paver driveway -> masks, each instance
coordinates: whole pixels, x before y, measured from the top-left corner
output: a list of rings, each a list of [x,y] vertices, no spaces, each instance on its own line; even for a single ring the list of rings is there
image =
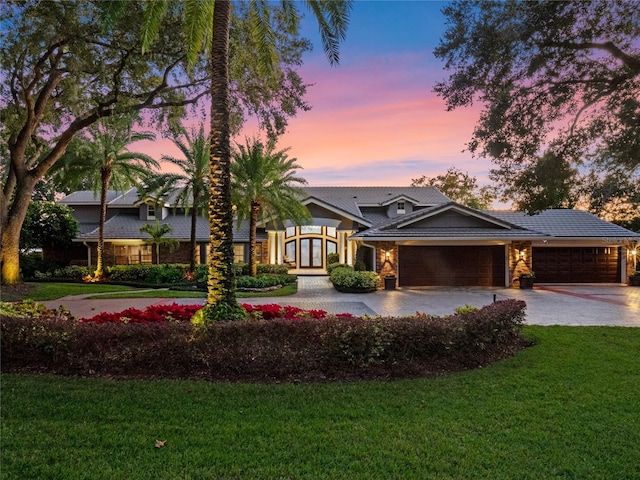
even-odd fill
[[[322,309],[332,313],[348,312],[358,315],[380,315],[387,316],[412,314],[418,312],[441,315],[451,314],[456,307],[467,305],[481,307],[497,300],[511,298],[524,300],[527,304],[527,323],[543,325],[581,325],[640,326],[640,288],[621,285],[541,285],[532,290],[524,290],[509,288],[457,287],[436,287],[417,289],[384,290],[369,294],[344,294],[335,291],[326,276],[299,276],[299,292],[293,296],[264,298],[242,299],[242,303],[258,304],[275,303],[309,309]],[[170,299],[168,290],[168,299],[146,299],[88,300],[81,297],[69,297],[44,303],[51,308],[64,305],[77,317],[91,316],[103,311],[116,312],[129,307],[144,308],[149,305],[176,302],[182,304],[201,304],[203,299]]]

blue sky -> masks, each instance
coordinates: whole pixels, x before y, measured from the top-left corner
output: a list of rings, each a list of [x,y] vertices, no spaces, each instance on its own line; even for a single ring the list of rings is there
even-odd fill
[[[477,176],[480,182],[486,183],[490,163],[482,159],[472,159],[470,154],[462,152],[470,139],[478,113],[477,108],[447,112],[443,101],[432,92],[435,83],[446,78],[443,63],[432,54],[446,28],[441,9],[448,2],[430,1],[405,1],[359,0],[354,3],[347,37],[341,48],[340,66],[331,67],[325,58],[314,18],[308,13],[302,24],[304,36],[312,40],[314,50],[305,56],[301,73],[304,80],[313,84],[307,95],[312,111],[301,113],[290,121],[289,130],[278,146],[291,148],[290,154],[304,167],[302,174],[312,185],[409,185],[412,179],[424,175],[435,176],[454,166]]]
[[[307,93],[306,101],[313,108],[290,119],[287,133],[279,140],[278,148],[290,148],[288,156],[296,158],[303,168],[300,174],[313,186],[364,186],[369,185],[404,186],[422,175],[435,176],[454,166],[477,177],[481,184],[488,183],[488,172],[492,165],[487,160],[474,158],[463,149],[471,137],[478,114],[478,107],[447,112],[444,102],[432,92],[436,82],[447,78],[442,62],[434,57],[433,52],[445,30],[445,20],[441,10],[447,2],[433,1],[375,0],[358,0],[354,2],[346,39],[340,49],[340,65],[332,67],[324,55],[315,19],[301,3],[299,7],[305,14],[302,24],[302,34],[313,42],[313,51],[304,55],[304,63],[299,70],[305,83],[312,84]],[[153,146],[153,151],[178,156],[178,151],[168,139],[158,139]],[[245,137],[259,135],[254,122],[248,122],[246,127],[234,141],[243,142]]]

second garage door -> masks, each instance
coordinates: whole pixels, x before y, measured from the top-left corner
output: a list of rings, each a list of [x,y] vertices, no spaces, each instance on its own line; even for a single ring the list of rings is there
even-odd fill
[[[505,255],[503,246],[399,246],[399,286],[505,286]]]
[[[543,283],[613,283],[620,282],[620,255],[618,247],[534,247],[532,255],[533,269],[536,274],[536,282]]]

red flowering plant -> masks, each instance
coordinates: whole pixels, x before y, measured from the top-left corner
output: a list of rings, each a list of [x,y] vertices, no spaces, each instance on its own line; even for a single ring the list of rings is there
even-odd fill
[[[143,310],[132,308],[127,309],[117,313],[102,313],[90,318],[82,318],[79,322],[104,323],[153,323],[169,321],[182,322],[188,322],[195,313],[203,307],[200,305],[181,305],[174,303],[169,305],[152,305]]]
[[[102,323],[155,323],[168,321],[173,322],[189,322],[194,314],[201,309],[203,305],[181,305],[174,303],[167,305],[152,305],[143,310],[131,308],[115,313],[101,313],[90,318],[82,318],[79,322]],[[251,318],[264,320],[281,319],[297,320],[302,319],[322,319],[327,316],[327,312],[323,310],[307,310],[292,306],[282,306],[275,304],[252,305],[248,304],[240,305],[248,312]],[[348,313],[335,315],[339,318],[356,318]]]
[[[275,304],[254,305],[246,304],[240,305],[249,313],[252,318],[262,319],[266,320],[283,318],[284,319],[301,319],[305,318],[322,319],[327,316],[327,312],[323,310],[307,310],[292,306],[282,306]]]

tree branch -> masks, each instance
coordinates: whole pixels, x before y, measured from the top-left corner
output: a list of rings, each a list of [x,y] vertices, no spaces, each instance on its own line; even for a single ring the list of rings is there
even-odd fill
[[[583,42],[579,43],[571,42],[547,42],[543,45],[548,46],[566,48],[576,50],[592,50],[594,49],[607,51],[609,53],[614,57],[622,61],[624,65],[637,73],[640,73],[640,58],[626,53],[618,47],[611,41],[601,43],[595,42]]]

